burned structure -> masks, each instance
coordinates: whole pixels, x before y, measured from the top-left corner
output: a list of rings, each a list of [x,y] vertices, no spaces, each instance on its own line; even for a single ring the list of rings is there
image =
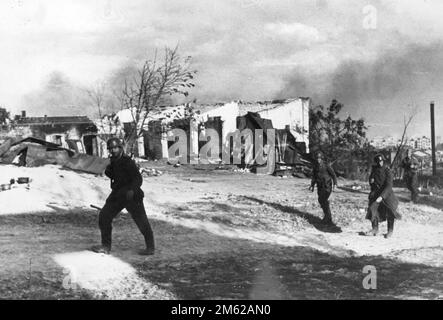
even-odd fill
[[[97,143],[97,127],[87,116],[59,116],[27,117],[24,110],[21,115],[15,117],[11,127],[11,134],[23,137],[32,137],[46,141],[62,147],[80,153],[85,153],[89,155],[99,155]]]
[[[310,98],[304,98],[292,99],[260,102],[247,102],[237,101],[226,103],[199,105],[193,105],[191,109],[186,105],[172,107],[163,112],[153,115],[143,128],[145,133],[139,140],[138,146],[142,154],[151,159],[166,159],[177,158],[178,153],[170,154],[170,148],[177,140],[173,133],[173,129],[182,129],[186,136],[185,148],[189,161],[199,162],[199,156],[203,147],[207,141],[207,133],[210,129],[218,134],[216,142],[220,162],[223,157],[223,150],[227,150],[232,154],[232,136],[245,129],[255,130],[260,129],[264,130],[275,129],[275,135],[273,143],[276,147],[272,152],[272,161],[276,163],[284,163],[293,164],[299,161],[299,155],[308,152],[309,140],[309,116]],[[270,172],[274,170],[264,170]]]

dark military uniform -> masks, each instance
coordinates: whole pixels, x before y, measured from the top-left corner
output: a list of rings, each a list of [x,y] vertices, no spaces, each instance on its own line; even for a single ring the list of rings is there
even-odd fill
[[[418,192],[418,178],[417,174],[418,164],[416,160],[407,156],[403,160],[401,164],[402,169],[403,167],[404,173],[404,180],[408,189],[410,190],[411,194],[411,199],[413,202],[417,202],[419,190]]]
[[[154,240],[153,233],[146,214],[143,202],[144,193],[141,189],[143,179],[134,161],[128,156],[124,154],[118,159],[111,158],[111,162],[106,169],[105,173],[111,180],[111,187],[112,191],[107,200],[99,215],[99,225],[101,232],[102,242],[102,246],[111,250],[112,234],[112,221],[120,211],[126,208],[144,237],[147,249],[154,250]],[[133,190],[133,195],[132,199],[127,199],[129,190]]]
[[[372,167],[372,169],[369,180],[371,190],[369,196],[369,206],[366,218],[372,222],[374,230],[378,230],[378,222],[388,221],[388,232],[393,230],[395,219],[401,219],[401,215],[397,211],[398,205],[399,203],[393,191],[393,179],[391,171],[387,166],[378,167],[377,165]],[[382,197],[382,202],[378,203],[375,201],[380,197]]]
[[[317,184],[318,201],[324,213],[324,222],[328,223],[332,223],[332,216],[329,202],[329,198],[332,192],[333,186],[337,184],[337,179],[334,171],[327,163],[323,163],[314,165],[313,174],[311,182],[311,189]]]

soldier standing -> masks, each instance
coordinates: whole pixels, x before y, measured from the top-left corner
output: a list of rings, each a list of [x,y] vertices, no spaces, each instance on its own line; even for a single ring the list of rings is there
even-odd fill
[[[406,157],[402,160],[401,167],[403,170],[403,179],[411,193],[411,199],[415,204],[418,199],[418,175],[417,177],[418,164],[416,160],[411,156],[409,148],[406,152]]]
[[[401,215],[397,212],[398,204],[399,203],[393,191],[393,179],[391,171],[385,164],[385,160],[382,154],[377,154],[374,158],[375,165],[373,165],[369,180],[371,190],[369,196],[369,204],[366,219],[371,220],[372,226],[372,230],[366,233],[366,235],[377,236],[379,223],[387,220],[388,227],[388,231],[384,238],[389,238],[392,236],[394,228],[394,223],[395,219],[401,219]]]
[[[309,190],[314,191],[315,185],[317,185],[318,201],[323,211],[324,215],[322,222],[328,225],[334,225],[332,220],[332,216],[330,207],[329,198],[332,192],[337,185],[337,179],[334,171],[326,161],[321,153],[317,153],[315,164],[314,162],[313,174]]]
[[[153,233],[146,214],[143,202],[144,193],[141,189],[143,179],[135,163],[129,156],[124,153],[123,145],[120,139],[116,138],[110,138],[107,143],[108,150],[111,156],[111,162],[106,169],[105,173],[111,180],[111,187],[112,191],[107,200],[99,215],[99,227],[101,231],[101,239],[102,245],[92,247],[91,250],[95,252],[109,254],[111,250],[112,234],[112,221],[124,207],[127,209],[145,239],[146,249],[139,251],[140,255],[153,255],[155,250]]]

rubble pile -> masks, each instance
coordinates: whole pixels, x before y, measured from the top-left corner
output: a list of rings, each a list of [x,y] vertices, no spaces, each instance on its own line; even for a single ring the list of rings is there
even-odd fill
[[[59,165],[73,170],[96,174],[102,174],[109,162],[109,159],[98,157],[77,152],[71,149],[67,149],[53,143],[33,137],[29,137],[22,139],[9,139],[0,145],[0,163],[5,164],[12,164],[20,166],[33,167],[39,167],[45,165]]]
[[[151,169],[147,168],[143,168],[139,170],[141,171],[139,172],[143,175],[141,176],[159,176],[163,174],[163,172],[154,168]]]
[[[235,168],[237,169],[233,169],[232,171],[238,173],[249,173],[252,171],[248,168]]]

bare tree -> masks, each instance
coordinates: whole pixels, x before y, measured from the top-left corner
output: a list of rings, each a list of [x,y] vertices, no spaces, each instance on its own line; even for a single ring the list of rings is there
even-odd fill
[[[105,152],[105,141],[112,135],[116,135],[119,137],[123,137],[124,133],[122,128],[119,124],[114,112],[111,114],[108,112],[115,111],[117,102],[116,98],[110,91],[108,82],[104,80],[99,80],[91,87],[85,90],[92,106],[98,114],[98,119],[94,122],[98,130],[97,137],[101,139],[97,140],[99,150],[101,150],[100,154],[103,155]]]
[[[120,88],[121,89],[115,89],[115,88],[112,90],[114,98],[116,99],[117,103],[118,106],[120,111],[124,109],[125,105],[125,99],[124,90]]]
[[[162,110],[161,106],[166,97],[176,94],[188,96],[188,90],[194,86],[193,79],[196,72],[190,68],[191,56],[182,60],[178,53],[178,46],[173,49],[165,48],[163,58],[159,60],[156,50],[152,60],[146,60],[131,81],[126,80],[122,92],[122,108],[131,110],[133,120],[130,131],[125,140],[128,147],[128,152],[133,153],[136,140],[143,134],[143,128],[149,116],[154,112]]]
[[[86,89],[86,92],[89,98],[93,104],[97,109],[98,115],[101,120],[104,114],[103,112],[105,106],[104,106],[106,95],[106,82],[104,81],[98,81],[94,86],[88,89]]]
[[[417,113],[417,108],[415,108],[408,117],[404,116],[404,123],[402,136],[395,155],[394,158],[391,163],[391,168],[395,165],[397,160],[402,153],[407,141],[407,131],[412,121]]]

